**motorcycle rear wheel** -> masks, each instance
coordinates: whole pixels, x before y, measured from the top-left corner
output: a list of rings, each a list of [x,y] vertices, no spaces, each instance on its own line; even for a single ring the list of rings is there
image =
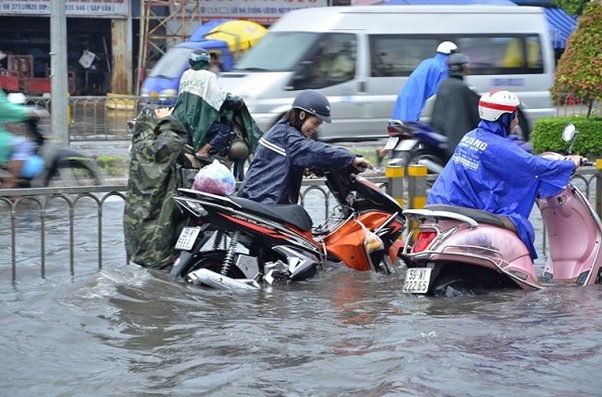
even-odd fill
[[[406,174],[409,166],[413,164],[420,164],[420,160],[427,160],[439,165],[442,169],[445,165],[445,161],[431,151],[427,149],[421,149],[411,153],[410,154],[407,161],[405,165],[406,169]],[[428,174],[436,173],[429,169]]]
[[[483,284],[472,275],[466,272],[448,272],[438,277],[433,284],[432,291],[434,296],[440,296],[445,295],[449,297],[452,297],[464,295],[475,295],[483,292]]]
[[[245,277],[244,273],[235,265],[231,265],[225,274],[222,273],[223,267],[223,263],[226,253],[224,250],[218,250],[201,254],[201,255],[188,269],[187,274],[202,268],[210,270],[218,274],[221,274],[233,279],[244,279]]]
[[[441,167],[441,170],[445,165],[445,161],[428,149],[421,149],[410,153],[404,165],[405,169],[405,175],[409,175],[408,173],[410,165],[416,164],[420,164],[420,160],[427,160]],[[428,175],[437,175],[440,173],[429,169],[427,171]],[[431,188],[434,182],[429,180],[427,182],[427,188]]]

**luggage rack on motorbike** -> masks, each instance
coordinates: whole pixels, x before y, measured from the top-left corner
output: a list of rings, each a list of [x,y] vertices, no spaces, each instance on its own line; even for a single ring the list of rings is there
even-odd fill
[[[328,217],[324,223],[316,226],[312,230],[312,234],[317,238],[321,239],[325,238],[335,231],[343,224],[351,219],[354,213],[346,207],[338,205],[333,207],[332,214]]]

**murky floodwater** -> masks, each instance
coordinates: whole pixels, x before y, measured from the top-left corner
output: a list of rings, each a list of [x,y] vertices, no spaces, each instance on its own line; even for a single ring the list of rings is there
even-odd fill
[[[389,276],[331,268],[306,282],[256,291],[234,292],[203,290],[169,281],[165,274],[125,265],[121,226],[122,202],[117,198],[104,207],[102,228],[105,239],[102,271],[96,268],[96,214],[85,208],[76,209],[74,275],[70,275],[70,254],[64,240],[70,228],[59,209],[50,210],[45,227],[49,230],[45,279],[40,278],[39,231],[36,215],[18,215],[17,283],[11,284],[9,221],[5,211],[0,219],[0,320],[2,353],[0,391],[7,396],[323,396],[602,396],[602,380],[598,374],[602,361],[602,287],[557,286],[538,292],[502,292],[486,296],[449,299],[402,295],[403,270]]]

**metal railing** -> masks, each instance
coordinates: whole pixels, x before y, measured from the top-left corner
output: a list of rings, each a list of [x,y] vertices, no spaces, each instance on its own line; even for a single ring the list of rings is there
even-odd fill
[[[88,250],[95,251],[98,269],[102,269],[105,249],[105,239],[103,217],[105,207],[112,197],[124,203],[126,185],[110,186],[20,189],[0,190],[0,221],[10,219],[10,227],[0,230],[0,247],[7,247],[10,253],[0,251],[0,267],[9,262],[12,282],[16,281],[18,269],[17,265],[19,229],[16,220],[19,215],[26,213],[28,217],[27,222],[38,225],[33,218],[39,216],[39,230],[34,231],[39,234],[39,245],[32,244],[39,254],[34,266],[38,266],[42,278],[46,277],[47,247],[47,234],[51,232],[61,241],[61,248],[68,251],[69,274],[74,275],[76,263],[75,247],[76,233],[75,223],[77,219],[75,212],[78,207],[92,202],[92,207],[85,212],[85,223],[89,232],[96,241]],[[416,208],[424,205],[429,181],[433,181],[435,177],[426,173],[422,166],[418,166],[411,170],[405,187],[402,167],[389,167],[385,176],[377,176],[368,178],[374,183],[382,187],[405,208]],[[335,201],[324,183],[324,179],[305,179],[300,203],[305,207],[312,204],[324,209],[324,221],[329,217]],[[602,160],[597,169],[580,169],[572,179],[590,200],[595,200],[597,214],[602,215]],[[46,228],[50,205],[58,202],[64,203],[62,218],[66,219],[67,227],[62,229],[55,226],[50,231]],[[123,227],[121,223],[113,226],[111,231],[113,240],[119,240],[124,255],[117,255],[127,264],[126,254],[123,242]],[[92,218],[96,218],[96,233],[92,233],[88,226],[94,223]],[[545,236],[538,236],[537,241],[546,249]],[[31,237],[33,228],[29,228],[24,232]],[[120,238],[115,237],[115,233],[120,233]],[[315,224],[322,223],[314,219]]]

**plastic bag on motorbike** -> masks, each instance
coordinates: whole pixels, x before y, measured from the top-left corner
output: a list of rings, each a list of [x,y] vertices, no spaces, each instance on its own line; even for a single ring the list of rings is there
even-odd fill
[[[192,188],[200,191],[219,195],[228,196],[234,192],[236,185],[234,176],[228,168],[217,160],[214,160],[212,163],[205,167],[201,168],[197,174],[196,174]]]

